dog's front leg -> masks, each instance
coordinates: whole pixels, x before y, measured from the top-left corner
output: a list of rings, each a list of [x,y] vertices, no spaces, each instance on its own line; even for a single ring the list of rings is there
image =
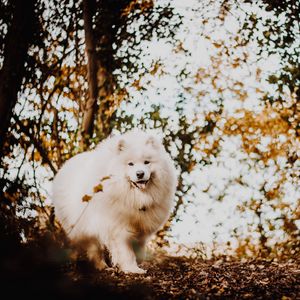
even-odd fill
[[[113,265],[118,265],[121,270],[126,273],[137,273],[142,274],[146,272],[146,271],[138,267],[136,260],[136,257],[132,247],[132,244],[127,236],[125,237],[120,237],[119,235],[119,237],[115,239],[113,243],[111,245],[111,249],[110,249],[112,261]]]
[[[133,249],[134,250],[137,261],[137,262],[141,262],[145,260],[146,258],[146,239],[144,238],[139,238],[135,240],[134,239],[132,243]]]

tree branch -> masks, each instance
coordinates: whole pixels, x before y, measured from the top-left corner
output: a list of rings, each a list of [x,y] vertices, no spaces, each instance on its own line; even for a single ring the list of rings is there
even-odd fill
[[[24,125],[20,119],[16,116],[14,115],[13,117],[16,123],[20,128],[20,129],[25,135],[29,137],[32,143],[41,156],[44,163],[48,164],[53,173],[56,174],[57,172],[56,168],[54,166],[48,156],[47,152],[39,140],[35,138],[34,134],[30,132],[30,128],[29,127]]]

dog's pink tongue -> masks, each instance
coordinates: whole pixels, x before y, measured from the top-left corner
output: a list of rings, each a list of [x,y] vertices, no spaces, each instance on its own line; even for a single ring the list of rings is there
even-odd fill
[[[139,188],[140,189],[145,189],[146,187],[146,183],[137,183],[137,185]]]

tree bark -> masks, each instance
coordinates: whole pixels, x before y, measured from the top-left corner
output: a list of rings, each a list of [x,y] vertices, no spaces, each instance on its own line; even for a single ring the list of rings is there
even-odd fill
[[[92,136],[93,132],[95,116],[97,112],[98,108],[97,100],[98,98],[98,85],[97,78],[98,64],[97,57],[95,40],[93,30],[93,22],[92,20],[95,9],[95,4],[94,0],[84,0],[83,3],[84,30],[85,34],[85,41],[87,57],[88,62],[87,65],[88,87],[88,98],[85,104],[83,115],[82,132],[82,136],[84,143],[88,138]]]
[[[12,20],[7,33],[5,42],[3,66],[0,72],[0,160],[4,153],[4,144],[12,115],[12,111],[17,101],[19,92],[25,72],[25,63],[29,46],[33,39],[34,33],[34,10],[35,0],[29,0],[25,1],[21,0],[14,0],[13,3]]]
[[[113,96],[115,84],[113,75],[114,63],[114,54],[113,45],[119,22],[123,9],[128,5],[127,1],[118,1],[112,6],[110,2],[102,2],[101,9],[95,6],[95,0],[83,0],[83,11],[86,51],[88,60],[87,68],[88,72],[88,97],[83,111],[82,134],[83,149],[87,148],[90,141],[89,139],[95,131],[95,123],[97,126],[97,136],[100,140],[108,136],[112,129],[112,122],[116,108],[116,104]],[[93,25],[93,18],[97,19]]]

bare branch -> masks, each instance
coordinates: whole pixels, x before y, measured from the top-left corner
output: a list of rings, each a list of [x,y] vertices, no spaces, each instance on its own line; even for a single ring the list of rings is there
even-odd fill
[[[16,123],[20,128],[23,133],[29,137],[32,143],[41,156],[44,163],[48,164],[53,173],[56,174],[57,170],[56,169],[52,163],[48,156],[47,151],[43,146],[39,140],[37,139],[36,138],[33,133],[30,132],[30,128],[28,126],[24,125],[22,121],[16,116],[13,116],[14,119]]]

